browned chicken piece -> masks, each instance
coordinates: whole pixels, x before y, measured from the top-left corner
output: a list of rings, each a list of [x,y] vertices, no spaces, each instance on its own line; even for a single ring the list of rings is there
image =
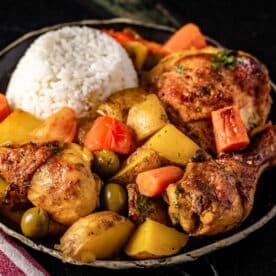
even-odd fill
[[[182,179],[177,183],[168,186],[167,191],[169,202],[169,213],[172,220],[175,224],[180,224],[184,230],[194,236],[205,235],[210,235],[225,232],[239,225],[242,221],[246,219],[252,209],[256,187],[259,177],[265,168],[271,165],[276,159],[276,126],[269,126],[255,139],[257,139],[248,150],[241,153],[234,153],[221,155],[218,159],[195,163],[189,163]]]
[[[170,225],[170,221],[167,210],[167,206],[164,201],[160,198],[151,198],[141,195],[138,190],[137,184],[127,184],[128,200],[128,215],[131,220],[137,224],[141,224],[148,218],[156,221],[166,225]]]
[[[16,209],[26,205],[28,201],[27,198],[27,191],[29,187],[31,179],[33,175],[39,167],[45,163],[55,152],[59,147],[58,142],[50,142],[52,143],[38,144],[30,143],[22,145],[15,145],[0,147],[0,174],[10,185],[6,194],[5,203],[11,206]]]
[[[257,126],[263,125],[267,119],[271,105],[270,90],[270,83],[267,69],[262,63],[252,56],[243,52],[223,52],[219,49],[210,47],[200,50],[190,50],[176,53],[166,57],[149,73],[147,83],[149,90],[156,93],[163,102],[169,115],[170,119],[203,148],[215,153],[215,146],[211,118],[211,112],[218,109],[231,105],[235,105],[239,107],[242,118],[246,126],[248,131]]]
[[[70,225],[78,219],[91,213],[96,207],[100,190],[96,182],[90,169],[90,162],[92,157],[91,153],[75,144],[71,144],[70,148],[61,152],[60,154],[51,158],[42,166],[36,171],[32,179],[30,187],[28,191],[28,199],[36,206],[46,210],[53,220],[64,225]]]

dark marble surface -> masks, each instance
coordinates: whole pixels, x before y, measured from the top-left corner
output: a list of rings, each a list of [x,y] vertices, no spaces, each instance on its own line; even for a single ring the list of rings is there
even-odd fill
[[[143,5],[134,0],[130,1],[117,0],[101,1],[45,0],[30,0],[26,1],[2,0],[0,4],[0,48],[2,48],[14,39],[28,31],[45,26],[62,22],[92,18],[108,18],[118,14],[124,14],[123,8],[127,2],[127,12],[134,17],[141,16],[141,13],[135,13],[135,6],[140,11],[143,6],[149,15],[151,9],[155,9],[155,21],[164,22],[175,25],[192,21],[198,23],[204,32],[230,48],[245,50],[255,55],[267,65],[272,79],[276,80],[276,10],[272,1],[264,1],[256,3],[244,1],[238,5],[233,1],[179,1],[175,0],[167,1],[139,1],[147,4]],[[264,227],[239,243],[219,251],[213,253],[194,262],[167,268],[162,268],[150,270],[151,275],[242,275],[276,275],[276,220],[275,219]],[[145,270],[133,271],[110,271],[103,269],[96,269],[88,267],[81,267],[66,265],[55,259],[39,252],[26,248],[31,255],[48,270],[51,275],[104,275],[109,274],[115,275],[144,274]],[[108,2],[113,7],[117,5],[120,9],[109,9]],[[128,5],[133,4],[133,8]]]

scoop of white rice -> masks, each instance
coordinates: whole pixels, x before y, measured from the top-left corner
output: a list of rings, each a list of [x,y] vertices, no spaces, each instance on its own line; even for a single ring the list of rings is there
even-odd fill
[[[7,92],[7,98],[13,108],[20,108],[33,114],[42,119],[45,118],[62,107],[67,106],[73,108],[76,112],[78,117],[85,117],[92,111],[98,101],[103,100],[114,92],[123,89],[137,86],[137,74],[131,61],[123,47],[112,38],[98,30],[87,27],[65,27],[58,30],[49,32],[42,35],[34,41],[19,62],[10,80]]]

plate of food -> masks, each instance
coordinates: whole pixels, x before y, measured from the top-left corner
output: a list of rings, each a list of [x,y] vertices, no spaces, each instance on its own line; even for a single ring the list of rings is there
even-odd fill
[[[271,220],[276,215],[275,196],[276,190],[272,180],[275,176],[276,144],[275,108],[272,100],[275,96],[275,87],[264,64],[246,51],[230,50],[203,34],[195,24],[190,23],[177,30],[164,26],[143,23],[126,19],[90,20],[55,25],[26,34],[0,51],[0,134],[0,229],[30,247],[72,264],[118,269],[163,266],[192,261],[206,254],[239,241]]]

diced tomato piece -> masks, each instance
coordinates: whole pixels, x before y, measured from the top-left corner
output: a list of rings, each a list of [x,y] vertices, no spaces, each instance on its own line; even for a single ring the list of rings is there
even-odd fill
[[[119,153],[123,154],[127,154],[131,152],[134,145],[134,141],[131,129],[126,125],[120,121],[115,119],[108,116],[103,116],[97,118],[89,132],[87,134],[85,138],[84,146],[90,150],[93,151],[103,150],[104,149],[113,151]]]

